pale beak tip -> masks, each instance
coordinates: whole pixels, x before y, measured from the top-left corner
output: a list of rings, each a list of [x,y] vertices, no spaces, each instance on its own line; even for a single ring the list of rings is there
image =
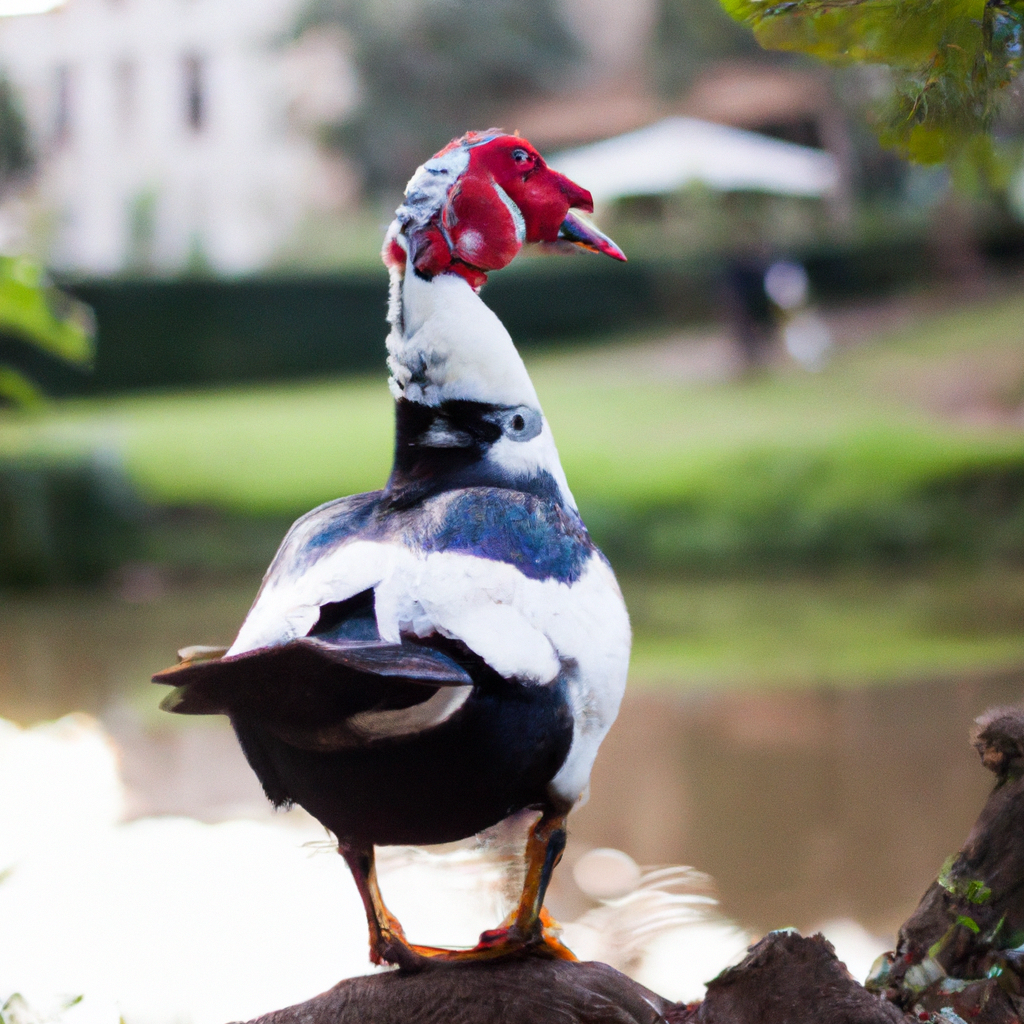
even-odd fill
[[[607,255],[619,261],[626,262],[627,257],[620,247],[610,238],[591,224],[584,222],[570,212],[563,221],[559,233],[559,237],[588,250]]]

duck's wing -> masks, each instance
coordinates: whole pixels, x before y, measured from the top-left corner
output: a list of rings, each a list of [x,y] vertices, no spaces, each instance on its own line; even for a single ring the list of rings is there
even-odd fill
[[[608,671],[623,673],[629,645],[627,619],[613,575],[576,516],[555,503],[528,493],[476,486],[443,493],[412,508],[398,510],[384,506],[380,493],[345,499],[315,510],[294,525],[267,573],[260,592],[228,653],[229,657],[289,643],[318,631],[324,610],[373,589],[375,600],[375,635],[395,645],[410,634],[427,640],[433,635],[460,641],[503,678],[542,684],[553,683],[568,660],[580,664],[605,652],[614,663]]]
[[[285,644],[317,631],[323,606],[336,606],[374,587],[388,570],[388,546],[381,543],[383,533],[377,515],[382,495],[380,491],[334,500],[306,513],[291,526],[265,574],[259,591],[228,654],[234,656]]]
[[[348,639],[382,639],[398,647],[410,633],[429,643],[432,636],[459,640],[504,678],[520,677],[549,682],[559,673],[559,661],[555,650],[522,606],[522,574],[518,566],[470,549],[437,550],[437,531],[449,532],[451,515],[446,503],[432,502],[398,513],[391,509],[382,511],[380,493],[338,500],[307,514],[292,527],[267,572],[262,587],[227,654],[230,658],[288,645],[325,630],[325,615],[338,619],[335,610],[372,590],[375,602],[362,619],[368,630],[357,635],[350,621]],[[499,532],[510,527],[493,509],[490,518]]]
[[[154,676],[154,681],[175,687],[163,702],[164,709],[181,714],[228,714],[237,722],[257,723],[291,744],[316,749],[332,749],[422,731],[446,721],[468,698],[476,677],[489,672],[479,658],[441,638],[419,640],[397,635],[382,638],[377,627],[374,588],[388,571],[394,547],[383,534],[375,515],[380,495],[374,492],[328,503],[300,518],[289,531],[267,573],[256,600],[231,649],[189,648],[179,653],[179,664]]]
[[[262,725],[290,744],[311,749],[335,749],[420,731],[438,725],[456,711],[467,700],[475,680],[468,670],[447,654],[427,645],[410,641],[391,643],[375,638],[358,638],[365,629],[358,614],[321,633],[232,656],[223,656],[215,649],[187,649],[181,663],[154,676],[154,681],[175,687],[162,703],[163,709],[181,714],[223,714]]]

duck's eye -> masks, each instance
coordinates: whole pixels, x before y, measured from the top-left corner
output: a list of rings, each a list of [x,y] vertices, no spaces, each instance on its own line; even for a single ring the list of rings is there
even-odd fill
[[[524,164],[530,162],[530,153],[521,147],[516,147],[511,153],[513,160],[517,163]]]
[[[520,406],[504,410],[497,414],[496,418],[505,436],[514,441],[519,442],[529,441],[541,433],[543,425],[543,419],[539,411],[526,406]]]
[[[523,405],[510,408],[498,409],[485,413],[482,419],[499,427],[503,436],[515,442],[525,442],[531,440],[542,432],[543,426],[543,418],[539,410],[533,409],[528,406]]]

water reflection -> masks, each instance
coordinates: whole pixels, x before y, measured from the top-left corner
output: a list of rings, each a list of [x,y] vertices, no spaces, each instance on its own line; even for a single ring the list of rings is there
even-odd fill
[[[828,920],[848,915],[879,935],[891,934],[909,914],[946,857],[961,845],[992,783],[966,739],[971,720],[988,706],[1016,701],[1024,694],[1024,671],[986,677],[886,687],[674,698],[663,694],[632,693],[599,758],[592,781],[593,800],[575,816],[575,841],[618,846],[645,863],[691,863],[717,878],[724,911],[757,931],[791,924],[804,930]]]
[[[590,846],[618,846],[643,863],[689,863],[716,877],[725,912],[756,931],[790,924],[805,930],[826,920],[848,915],[880,935],[891,934],[911,910],[947,855],[958,848],[984,800],[990,781],[966,740],[971,720],[989,705],[1018,701],[1024,693],[1023,669],[888,686],[684,693],[633,687],[598,760],[589,804],[574,816],[568,860]],[[185,813],[209,820],[270,812],[224,721],[175,719],[155,711],[160,692],[146,682],[182,644],[229,640],[250,602],[254,587],[248,582],[134,602],[97,594],[4,600],[0,631],[0,715],[25,723],[81,709],[100,715],[120,746],[133,814]],[[556,912],[572,895],[563,889],[554,893]],[[566,906],[560,911],[571,918],[582,908]]]
[[[25,724],[79,710],[106,717],[126,704],[146,720],[159,720],[157,689],[149,684],[150,675],[173,662],[176,649],[193,643],[231,641],[252,600],[259,581],[246,581],[233,586],[217,586],[159,593],[153,587],[144,600],[135,599],[135,588],[114,594],[98,591],[0,595],[0,716]]]

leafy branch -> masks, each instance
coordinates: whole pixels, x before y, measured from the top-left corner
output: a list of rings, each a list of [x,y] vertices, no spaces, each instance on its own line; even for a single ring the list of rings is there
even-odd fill
[[[24,257],[0,256],[0,334],[15,338],[57,359],[84,367],[90,366],[94,355],[95,324],[91,308],[52,286],[40,265]],[[0,363],[0,404],[30,405],[40,400],[40,393],[32,381],[23,373],[11,366]]]
[[[884,65],[890,69],[890,90],[877,112],[877,125],[882,142],[918,163],[935,163],[967,155],[985,161],[991,154],[990,132],[1024,58],[1024,0],[785,0],[767,3],[756,0],[719,0],[728,14],[751,27],[758,42],[765,48],[805,53],[834,64],[864,63]]]

